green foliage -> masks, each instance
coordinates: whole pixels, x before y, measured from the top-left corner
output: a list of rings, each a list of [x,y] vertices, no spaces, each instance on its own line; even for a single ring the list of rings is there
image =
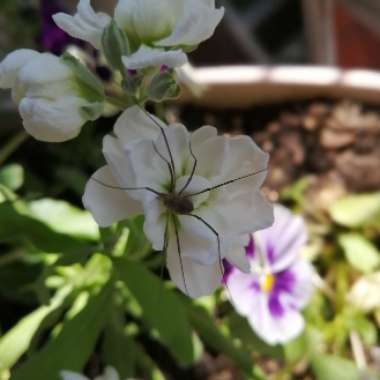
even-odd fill
[[[335,380],[339,379],[350,380],[360,380],[360,375],[354,363],[346,359],[334,356],[324,355],[317,355],[313,357],[311,364],[312,364],[312,368],[317,380]]]
[[[346,234],[342,234],[338,237],[339,243],[341,246],[349,263],[356,269],[364,273],[370,273],[380,266],[380,253],[376,246],[366,239],[361,235],[357,233],[348,233]]]
[[[380,193],[372,193],[374,194],[351,195],[339,200],[335,203],[334,203],[330,209],[330,215],[335,222],[343,226],[353,228],[361,227],[365,225],[372,224],[380,225]]]
[[[16,164],[12,164],[4,167],[0,170],[0,184],[2,184],[8,188],[12,190],[17,190],[23,185],[24,181],[24,171],[22,167],[20,165]]]
[[[83,307],[72,319],[67,319],[63,323],[60,333],[38,352],[17,369],[12,375],[11,380],[28,380],[32,378],[39,379],[60,380],[59,374],[62,369],[77,371],[81,371],[89,358],[93,351],[100,331],[107,319],[111,300],[110,295],[111,285],[106,285],[99,293],[89,298],[87,303]]]
[[[153,276],[144,266],[136,262],[118,260],[116,266],[120,278],[127,286],[129,290],[140,306],[142,310],[142,315],[143,321],[149,328],[157,330],[158,339],[165,343],[175,357],[183,364],[188,364],[193,362],[195,354],[192,339],[192,333],[187,318],[185,309],[181,302],[173,292],[166,289],[157,277]]]

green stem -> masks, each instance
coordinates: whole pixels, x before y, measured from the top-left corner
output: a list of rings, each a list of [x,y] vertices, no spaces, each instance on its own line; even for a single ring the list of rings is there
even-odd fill
[[[124,109],[128,107],[128,102],[123,98],[119,97],[107,96],[106,99],[107,102],[116,107],[122,109]]]
[[[23,144],[29,137],[29,136],[25,131],[21,131],[12,137],[0,151],[0,166]]]

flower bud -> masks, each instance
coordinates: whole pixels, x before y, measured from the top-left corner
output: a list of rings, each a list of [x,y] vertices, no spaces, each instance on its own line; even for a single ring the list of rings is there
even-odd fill
[[[102,84],[98,78],[72,56],[66,55],[60,58],[48,53],[41,54],[36,52],[24,51],[17,51],[8,55],[0,65],[0,81],[4,88],[11,88],[13,99],[18,105],[25,129],[36,139],[49,142],[61,142],[76,137],[85,123],[90,120],[94,120],[102,114],[105,95]]]
[[[104,31],[102,37],[102,45],[103,51],[108,62],[112,67],[118,70],[123,70],[124,68],[122,61],[122,56],[129,55],[130,51],[129,43],[128,38],[125,32],[117,26],[117,25],[113,20],[109,25]]]
[[[149,98],[154,101],[159,102],[169,99],[177,98],[180,93],[180,88],[178,85],[172,72],[161,72],[155,76],[152,80],[147,90]]]

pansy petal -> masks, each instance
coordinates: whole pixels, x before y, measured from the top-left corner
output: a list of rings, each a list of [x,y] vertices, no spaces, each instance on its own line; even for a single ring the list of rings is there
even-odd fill
[[[189,46],[194,46],[208,39],[213,35],[216,28],[224,16],[224,8],[217,9],[214,7],[210,6],[210,4],[200,0],[189,0],[185,3],[185,7],[183,11],[182,16],[178,21],[173,33],[168,37],[157,42],[157,46],[177,46],[182,45]]]
[[[215,263],[211,265],[202,265],[197,263],[190,259],[180,256],[175,238],[171,235],[170,237],[167,258],[167,265],[171,279],[183,293],[192,298],[196,298],[211,294],[221,283],[222,273],[219,263]]]
[[[73,16],[63,13],[58,13],[53,15],[53,19],[59,28],[63,30],[71,36],[85,41],[91,43],[96,48],[100,49],[101,45],[101,39],[103,31],[111,21],[111,17],[103,12],[96,13],[91,6],[90,0],[80,0],[77,10],[77,13]]]
[[[164,65],[170,68],[180,67],[187,62],[187,55],[180,50],[176,50],[166,51],[156,48],[151,48],[147,46],[143,45],[134,53],[129,56],[123,56],[122,60],[125,67],[130,70],[136,70],[145,68],[150,67],[159,67]]]
[[[257,304],[253,307],[248,316],[248,321],[253,329],[259,337],[269,344],[273,345],[287,342],[297,337],[301,333],[304,328],[304,320],[301,314],[296,310],[290,309],[286,309],[284,313],[281,317],[273,317],[270,313],[268,306],[268,299],[267,295],[263,293],[259,293],[257,297]]]
[[[85,191],[83,198],[83,203],[86,209],[90,211],[96,221],[101,227],[105,227],[111,225],[116,222],[127,219],[142,213],[142,208],[140,202],[130,198],[126,192],[122,190],[113,188],[111,187],[119,187],[120,186],[110,170],[109,166],[104,166],[96,172],[88,182]]]
[[[153,115],[149,114],[139,106],[135,105],[135,106],[130,107],[119,116],[114,127],[114,132],[121,142],[125,147],[141,140],[142,139],[147,139],[156,140],[161,132],[159,126],[163,128],[167,127],[163,122]]]
[[[313,278],[315,273],[312,265],[305,259],[300,259],[292,265],[289,269],[293,275],[295,279],[293,288],[290,294],[291,298],[288,302],[290,307],[295,308],[302,309],[308,304],[313,293],[315,289],[313,282]]]
[[[307,230],[304,220],[299,216],[294,215],[290,210],[280,205],[275,205],[274,212],[275,220],[273,226],[260,232],[257,236],[258,242],[264,251],[273,250],[273,263],[271,263],[271,268],[274,272],[278,272],[289,266],[298,257],[300,250],[305,244],[307,240]]]
[[[227,294],[239,314],[246,316],[253,310],[254,310],[257,303],[257,299],[259,292],[259,283],[258,277],[254,274],[250,274],[244,273],[239,270],[234,268],[228,278],[227,285],[228,290]]]
[[[27,49],[19,49],[7,55],[4,60],[0,64],[0,88],[5,89],[10,89],[15,85],[19,71],[23,67],[32,60],[41,54],[33,50]]]

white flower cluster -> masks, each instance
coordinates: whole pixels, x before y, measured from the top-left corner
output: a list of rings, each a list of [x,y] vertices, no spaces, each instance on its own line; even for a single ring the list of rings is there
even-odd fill
[[[114,367],[106,367],[103,374],[95,378],[94,380],[120,380],[119,374],[117,372]],[[61,375],[62,380],[90,380],[90,379],[81,374],[75,372],[69,371],[63,371],[62,370]],[[134,379],[130,379],[128,380],[132,380]]]
[[[115,123],[114,134],[104,137],[103,152],[108,164],[97,171],[88,182],[83,199],[85,207],[90,210],[100,226],[108,226],[116,222],[141,214],[145,215],[144,232],[155,250],[167,253],[166,262],[171,278],[182,291],[193,298],[211,293],[220,284],[223,271],[222,259],[226,258],[243,271],[250,271],[244,248],[247,242],[243,236],[268,226],[274,221],[272,208],[261,195],[260,189],[266,174],[268,156],[247,136],[228,137],[218,136],[215,127],[203,127],[191,133],[181,124],[167,125],[144,110],[146,100],[159,101],[177,94],[178,87],[172,68],[182,65],[187,59],[186,53],[211,36],[224,14],[224,8],[216,9],[214,0],[119,0],[113,17],[93,10],[88,0],[80,0],[76,15],[56,14],[53,19],[61,28],[72,36],[88,42],[102,51],[112,68],[120,72],[122,95],[115,99],[126,109]],[[67,55],[60,57],[24,49],[10,53],[0,65],[0,88],[12,89],[13,98],[18,105],[26,130],[37,139],[50,142],[61,142],[77,136],[85,122],[100,117],[108,97],[102,82],[74,57]]]

